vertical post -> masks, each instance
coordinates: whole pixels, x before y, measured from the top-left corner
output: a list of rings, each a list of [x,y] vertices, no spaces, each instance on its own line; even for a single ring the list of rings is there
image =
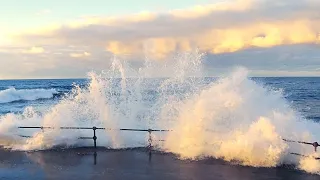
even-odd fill
[[[317,142],[315,142],[311,144],[315,147],[314,148],[315,152],[317,152],[317,147],[320,146]]]
[[[93,141],[94,139],[94,148],[96,149],[97,148],[96,139],[97,141],[96,130],[97,128],[95,126],[92,128],[94,132]]]
[[[150,129],[148,129],[149,138],[148,139],[149,144],[148,147],[151,152],[152,146],[152,134],[151,136],[152,130]]]
[[[41,128],[42,133],[44,133],[44,129],[42,125]]]
[[[97,153],[98,152],[94,151],[94,165],[98,164],[97,163]]]
[[[149,163],[151,160],[152,152],[151,154],[152,150],[152,136],[151,132],[152,134],[152,129],[148,129],[149,139],[148,137],[148,141],[149,145],[148,143],[149,157]]]

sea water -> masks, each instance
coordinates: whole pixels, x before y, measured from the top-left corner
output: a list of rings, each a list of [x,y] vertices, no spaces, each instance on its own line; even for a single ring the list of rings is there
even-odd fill
[[[137,70],[131,69],[125,61],[116,60],[103,72],[90,72],[86,79],[30,80],[0,80],[0,145],[6,148],[25,151],[49,149],[57,147],[79,147],[89,145],[93,142],[79,139],[79,137],[92,137],[92,131],[80,130],[62,130],[58,128],[63,126],[80,127],[102,127],[109,130],[98,131],[98,145],[114,149],[147,146],[147,134],[143,133],[117,131],[121,128],[156,129],[171,130],[164,133],[153,133],[154,145],[161,151],[173,153],[182,159],[195,160],[209,158],[216,158],[241,165],[257,167],[274,167],[285,164],[294,164],[298,169],[317,174],[320,172],[320,162],[312,158],[320,155],[314,151],[313,146],[283,141],[284,138],[299,141],[313,142],[320,139],[319,123],[320,117],[319,109],[320,101],[319,96],[320,78],[296,77],[262,77],[258,78],[248,77],[249,70],[242,67],[236,68],[228,74],[221,77],[207,77],[201,76],[202,55],[192,54],[177,59],[174,63],[174,68],[170,77],[151,77],[154,68],[160,68],[167,69],[165,65],[161,67],[149,62]],[[18,126],[43,126],[56,128],[42,131],[37,129],[19,129]],[[306,155],[306,157],[292,155],[291,152]],[[136,77],[127,77],[133,70]],[[25,138],[20,135],[31,136],[33,138]]]

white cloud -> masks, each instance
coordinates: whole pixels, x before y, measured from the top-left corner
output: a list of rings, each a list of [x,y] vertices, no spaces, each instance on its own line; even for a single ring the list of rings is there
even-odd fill
[[[26,50],[22,50],[22,53],[31,54],[40,54],[44,52],[45,51],[43,47],[31,47],[31,48]]]
[[[111,53],[123,58],[134,60],[134,64],[143,59],[146,55],[152,59],[169,59],[171,54],[180,51],[189,51],[197,48],[204,52],[208,52],[206,65],[208,70],[213,69],[218,72],[217,68],[224,69],[238,64],[251,67],[258,72],[272,72],[275,66],[286,67],[276,71],[286,71],[286,69],[294,69],[298,73],[304,73],[296,68],[302,68],[305,62],[308,66],[317,65],[319,60],[315,56],[320,56],[320,52],[313,49],[319,49],[320,37],[320,0],[284,0],[280,1],[262,0],[239,0],[203,6],[198,6],[189,9],[175,10],[165,13],[144,12],[139,14],[111,17],[83,17],[82,19],[65,24],[54,24],[50,26],[36,28],[16,33],[13,39],[14,43],[9,45],[16,48],[2,47],[0,52],[11,53],[16,61],[24,59],[35,62],[32,74],[42,75],[48,71],[41,72],[41,66],[47,62],[52,65],[48,67],[54,72],[63,71],[66,75],[72,73],[77,75],[84,74],[89,67],[99,69],[107,64]],[[61,69],[67,69],[72,67],[75,71],[65,72]],[[36,58],[28,56],[36,54],[40,57]],[[85,58],[87,61],[79,61],[78,58]],[[300,52],[292,56],[291,51]],[[298,45],[302,50],[296,49]],[[309,48],[310,43],[314,46]],[[308,51],[313,52],[311,56]],[[207,73],[216,74],[211,72]]]
[[[87,52],[82,52],[84,53],[70,53],[70,57],[77,58],[81,58],[91,56],[91,54]]]
[[[309,0],[298,0],[278,2],[272,2],[265,0],[240,0],[235,2],[222,3],[205,6],[197,6],[192,9],[182,10],[177,10],[162,14],[147,13],[143,13],[131,16],[115,17],[96,17],[78,22],[74,22],[67,25],[55,26],[46,30],[34,31],[31,33],[21,34],[22,39],[47,45],[49,43],[64,45],[70,43],[78,45],[84,45],[89,44],[92,46],[105,47],[108,51],[119,55],[124,54],[141,55],[147,50],[156,57],[163,58],[169,54],[180,50],[186,51],[197,47],[204,51],[215,53],[233,52],[252,47],[270,47],[279,45],[309,43],[319,43],[320,21],[318,10],[320,7],[320,2]]]

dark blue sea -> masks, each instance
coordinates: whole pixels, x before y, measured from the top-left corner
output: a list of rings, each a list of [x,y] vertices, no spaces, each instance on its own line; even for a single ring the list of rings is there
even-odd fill
[[[197,160],[182,160],[170,153],[155,152],[151,159],[146,149],[116,150],[99,150],[94,164],[94,155],[90,149],[77,149],[54,150],[50,149],[33,152],[28,151],[0,149],[0,179],[128,179],[215,179],[236,180],[241,179],[260,180],[265,179],[282,180],[311,180],[320,179],[319,175],[301,170],[290,165],[280,165],[276,167],[261,167],[243,166],[212,158]],[[0,120],[4,121],[8,117],[18,119],[21,124],[26,125],[22,115],[30,106],[38,116],[44,115],[54,107],[72,96],[72,90],[91,88],[101,85],[101,81],[93,86],[91,81],[87,79],[50,79],[46,80],[0,80]],[[279,92],[288,106],[302,118],[306,121],[318,123],[320,119],[320,78],[314,77],[260,77],[250,79],[266,89]],[[143,106],[143,112],[137,111],[139,122],[145,117],[157,119],[156,114],[148,115],[148,108],[159,102],[159,97],[164,93],[174,95],[183,100],[188,98],[192,92],[199,92],[204,87],[215,82],[218,78],[202,78],[189,80],[197,87],[188,87],[189,82],[181,86],[176,82],[161,91],[156,90],[165,79],[143,79],[149,84],[148,88],[127,83],[126,95],[121,97],[116,89],[108,89],[106,98],[115,103],[113,107],[127,106],[123,110],[130,111],[130,115],[134,114],[134,107]],[[98,117],[89,106],[85,108],[72,105],[73,109],[85,119],[87,113],[91,113],[90,117]],[[0,143],[7,144],[7,139],[1,138],[11,136],[6,133],[0,134]],[[121,86],[121,79],[115,79],[116,86]],[[126,124],[126,129],[134,126],[132,122]],[[142,88],[139,95],[135,95],[137,88]],[[9,126],[0,127],[0,131],[5,131]],[[130,97],[125,100],[116,101],[126,96]],[[43,120],[31,121],[35,125]],[[260,104],[265,102],[255,102],[258,109]],[[108,87],[112,84],[105,84],[101,87]],[[58,110],[62,117],[65,112]],[[137,103],[136,97],[143,99]],[[99,102],[93,102],[97,107],[99,106]],[[126,106],[120,103],[126,101]],[[51,117],[60,117],[59,114]],[[145,123],[145,129],[149,124]],[[66,108],[71,105],[67,103]],[[214,99],[215,94],[211,94]]]
[[[46,80],[0,80],[0,114],[13,113],[21,113],[25,107],[30,106],[40,108],[43,106],[47,107],[58,103],[63,95],[70,92],[74,86],[75,83],[82,87],[86,87],[90,81],[86,79],[51,79]],[[262,78],[252,78],[251,79],[268,87],[283,90],[284,97],[292,106],[295,109],[303,114],[306,119],[313,121],[320,121],[320,78],[316,77],[270,77]],[[216,78],[205,78],[204,82],[207,84],[216,80]],[[160,79],[152,79],[148,81],[160,82]],[[150,90],[150,93],[155,93],[154,96],[156,96],[155,91]],[[28,99],[30,95],[32,99]]]

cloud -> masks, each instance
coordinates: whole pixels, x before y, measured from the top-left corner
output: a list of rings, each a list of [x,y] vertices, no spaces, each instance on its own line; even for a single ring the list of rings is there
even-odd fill
[[[77,58],[81,58],[91,56],[91,54],[87,52],[82,52],[84,53],[70,53],[70,57]]]
[[[35,78],[81,78],[86,76],[87,72],[94,70],[97,71],[101,71],[108,67],[112,63],[108,60],[112,58],[112,57],[104,52],[98,50],[94,50],[90,51],[90,57],[87,53],[89,52],[87,48],[80,49],[73,47],[67,47],[63,48],[57,47],[45,47],[46,51],[45,53],[38,54],[22,53],[23,48],[9,48],[4,51],[0,51],[0,77],[6,79],[15,79],[26,78],[30,79]],[[73,58],[69,56],[73,53],[77,54],[82,54],[86,57],[81,57],[81,59],[86,59],[82,61],[77,58]]]
[[[22,53],[31,54],[40,54],[44,52],[45,51],[43,47],[31,47],[31,48],[26,50],[22,50]]]
[[[290,0],[278,2],[266,0],[240,0],[235,1],[204,6],[197,6],[191,9],[181,10],[175,10],[167,13],[159,14],[145,12],[131,16],[115,17],[97,17],[85,19],[78,22],[73,22],[66,25],[56,26],[53,28],[20,35],[23,40],[35,42],[42,44],[48,44],[48,42],[56,44],[69,44],[82,45],[89,44],[93,46],[105,47],[107,51],[120,55],[141,55],[147,52],[157,58],[164,58],[169,54],[178,51],[187,51],[196,47],[202,50],[213,54],[238,51],[244,49],[255,47],[271,47],[281,45],[309,43],[320,43],[320,15],[317,10],[320,9],[320,2],[315,0]]]
[[[29,63],[30,73],[35,76],[51,72],[55,75],[61,75],[56,73],[65,69],[64,74],[79,76],[88,70],[106,68],[112,54],[128,59],[137,64],[146,56],[151,59],[164,60],[171,60],[171,54],[181,51],[190,51],[197,49],[208,54],[205,63],[208,75],[215,75],[233,65],[243,65],[253,69],[257,72],[263,73],[276,71],[283,72],[294,70],[298,73],[303,73],[307,71],[314,72],[312,66],[319,68],[320,26],[320,0],[284,0],[280,1],[262,0],[235,0],[201,6],[197,6],[187,9],[174,10],[163,13],[144,12],[131,15],[104,17],[100,16],[86,16],[74,21],[64,24],[53,24],[43,27],[37,27],[30,29],[16,32],[10,36],[6,36],[7,41],[11,42],[9,47],[1,46],[0,53],[4,57],[11,53],[10,57],[18,64],[18,59],[24,63]],[[47,67],[41,71],[41,66]],[[82,58],[86,61],[78,61]]]

